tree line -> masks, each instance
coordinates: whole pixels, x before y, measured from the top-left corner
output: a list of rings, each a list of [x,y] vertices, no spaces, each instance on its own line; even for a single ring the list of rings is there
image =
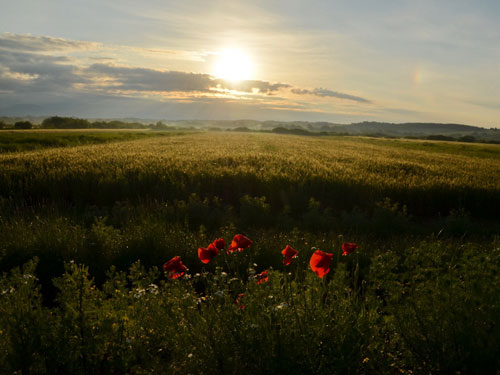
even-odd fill
[[[111,121],[91,121],[84,119],[69,117],[52,116],[43,120],[39,127],[43,129],[146,129],[151,128],[151,125],[147,125],[137,122],[127,122],[115,120]],[[0,120],[0,129],[14,129],[19,130],[36,128],[37,126],[31,122],[26,120],[27,121],[20,121],[16,122],[12,125],[8,125]],[[157,127],[157,125],[153,125],[153,127]]]

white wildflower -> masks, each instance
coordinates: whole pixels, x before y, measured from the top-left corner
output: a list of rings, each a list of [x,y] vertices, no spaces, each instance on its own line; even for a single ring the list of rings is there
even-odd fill
[[[159,289],[157,285],[155,284],[150,284],[148,287],[147,292],[151,293],[152,294],[157,295],[159,293]]]
[[[146,290],[143,288],[137,288],[134,294],[134,298],[138,299],[145,295],[146,294]]]
[[[10,287],[10,288],[3,290],[1,294],[3,295],[7,294],[11,294],[15,292],[15,288],[14,287]]]
[[[281,303],[280,304],[276,306],[276,310],[281,310],[289,306],[287,303],[283,302]]]

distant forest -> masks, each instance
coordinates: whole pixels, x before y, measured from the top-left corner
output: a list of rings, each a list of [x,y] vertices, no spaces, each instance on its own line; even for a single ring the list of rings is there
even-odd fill
[[[47,118],[0,118],[0,128],[5,130],[14,129],[18,130],[27,129],[129,129],[172,130],[234,131],[247,132],[268,132],[308,136],[353,135],[380,137],[388,137],[409,138],[447,141],[500,143],[500,129],[493,128],[489,129],[476,126],[457,124],[429,123],[404,123],[366,122],[347,124],[338,124],[326,122],[309,122],[301,121],[291,122],[244,120],[200,120],[156,121],[138,119],[100,120],[91,121],[86,119],[67,117],[52,116]]]

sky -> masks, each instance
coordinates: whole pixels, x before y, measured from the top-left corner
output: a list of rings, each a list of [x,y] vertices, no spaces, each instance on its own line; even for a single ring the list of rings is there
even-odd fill
[[[323,121],[346,123],[362,121],[463,123],[488,127],[500,127],[500,1],[431,0],[353,0],[349,1],[289,0],[285,1],[195,0],[174,1],[162,0],[85,0],[0,0],[0,115],[57,115],[93,118],[196,119],[234,119]]]

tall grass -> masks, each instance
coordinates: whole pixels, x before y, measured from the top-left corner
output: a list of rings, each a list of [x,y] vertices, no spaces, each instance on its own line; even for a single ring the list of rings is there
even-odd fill
[[[30,205],[50,201],[62,206],[112,205],[117,201],[134,201],[187,199],[193,192],[202,198],[217,196],[228,204],[239,206],[240,198],[246,195],[257,197],[265,196],[272,208],[289,207],[292,213],[305,211],[312,197],[334,211],[351,210],[355,206],[365,209],[374,209],[375,203],[387,198],[406,206],[410,214],[423,215],[448,215],[451,210],[462,209],[477,217],[496,216],[500,203],[500,164],[497,157],[498,149],[493,148],[493,157],[461,155],[391,147],[356,139],[337,138],[317,139],[301,137],[259,134],[230,134],[207,133],[169,138],[157,138],[104,145],[96,145],[65,149],[52,149],[28,153],[0,155],[0,194],[15,201]]]
[[[0,373],[135,373],[183,373],[398,374],[461,373],[496,374],[500,369],[500,332],[498,328],[500,281],[500,252],[498,220],[500,197],[500,147],[342,137],[314,138],[265,134],[203,133],[0,154],[0,329]],[[220,236],[229,241],[235,233],[243,233],[255,241],[250,249],[232,256],[222,252],[207,266],[199,261],[196,250]],[[316,248],[335,254],[332,271],[321,280],[309,268],[309,258]],[[174,256],[180,256],[189,269],[188,276],[172,281],[157,268]],[[284,267],[280,251],[289,243],[300,252],[290,267]],[[345,257],[339,256],[341,242],[357,242],[360,251]],[[269,270],[269,282],[257,285],[254,274]]]
[[[100,131],[93,130],[87,131],[43,131],[40,130],[36,131],[0,131],[0,152],[12,152],[29,151],[57,147],[64,147],[79,146],[89,144],[99,144],[112,142],[123,141],[162,136],[166,136],[182,134],[181,132],[156,132],[134,131],[118,131],[114,130]]]

